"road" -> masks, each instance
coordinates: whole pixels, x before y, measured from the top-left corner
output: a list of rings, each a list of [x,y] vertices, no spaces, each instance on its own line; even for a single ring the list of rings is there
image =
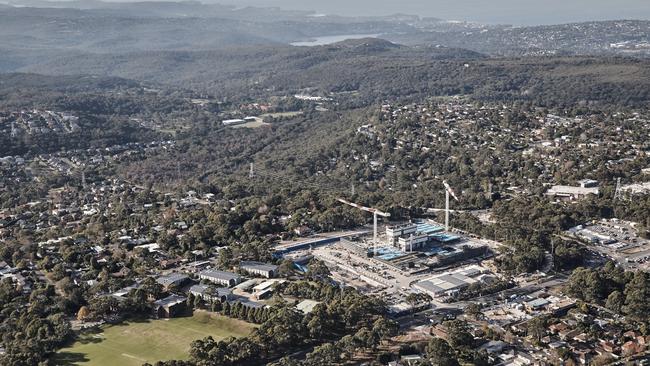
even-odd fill
[[[329,239],[339,239],[353,236],[364,235],[370,233],[372,229],[366,228],[359,229],[346,231],[341,231],[318,234],[305,238],[295,241],[282,241],[281,243],[274,247],[274,251],[284,251],[318,242]]]

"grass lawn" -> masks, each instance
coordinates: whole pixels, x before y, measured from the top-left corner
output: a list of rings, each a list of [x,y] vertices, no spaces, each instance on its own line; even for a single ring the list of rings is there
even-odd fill
[[[187,359],[190,343],[194,340],[211,336],[216,340],[223,339],[231,336],[239,337],[248,335],[255,326],[242,321],[203,312],[195,312],[194,316],[181,318],[154,320],[130,321],[120,324],[103,327],[98,330],[83,332],[72,345],[59,351],[51,360],[56,365],[90,365],[107,366],[111,365],[130,366],[139,366],[146,362],[153,363],[158,360],[181,359]]]
[[[263,122],[260,118],[258,120],[241,124],[230,126],[233,128],[257,128],[265,126],[271,126],[271,124]]]
[[[263,118],[268,116],[269,117],[277,118],[280,117],[292,117],[303,114],[303,112],[301,111],[294,111],[292,112],[285,112],[271,113],[267,113],[260,116]]]

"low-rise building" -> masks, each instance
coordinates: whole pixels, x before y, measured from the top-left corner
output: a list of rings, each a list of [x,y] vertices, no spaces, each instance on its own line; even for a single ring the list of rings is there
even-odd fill
[[[188,290],[191,294],[197,297],[201,297],[205,301],[213,301],[218,300],[224,302],[233,299],[232,291],[228,288],[222,287],[216,287],[208,285],[198,284],[193,286]]]
[[[311,313],[313,310],[320,302],[312,300],[306,299],[308,300],[304,300],[296,305],[296,308],[300,311],[305,314]]]
[[[250,274],[257,275],[268,278],[272,278],[276,276],[277,272],[278,266],[275,265],[252,261],[242,261],[240,264],[240,269]]]
[[[181,296],[177,295],[172,295],[162,299],[155,301],[153,306],[154,316],[158,318],[171,318],[182,314],[186,309],[186,297]]]
[[[204,270],[197,275],[200,279],[209,281],[213,283],[228,287],[231,287],[236,285],[242,281],[242,278],[238,274],[230,272],[215,270]]]
[[[242,124],[246,122],[244,119],[226,119],[228,120],[223,120],[222,123],[224,126],[228,126]]]
[[[597,196],[600,192],[598,187],[569,186],[561,185],[555,185],[550,188],[546,193],[546,195],[563,199],[568,199],[573,200],[585,198],[591,195]]]
[[[415,284],[413,287],[427,294],[434,298],[448,296],[458,292],[469,286],[470,284],[478,282],[477,280],[459,273],[443,273],[421,281]]]
[[[172,287],[181,287],[188,283],[190,280],[189,276],[179,273],[173,273],[167,275],[161,276],[156,279],[156,283],[157,282],[162,285],[165,290],[169,290]]]

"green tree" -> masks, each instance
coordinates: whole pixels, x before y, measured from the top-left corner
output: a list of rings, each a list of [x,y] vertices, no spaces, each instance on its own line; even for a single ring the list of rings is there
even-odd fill
[[[625,305],[623,309],[626,314],[633,319],[641,321],[648,321],[650,314],[650,302],[647,300],[650,299],[650,275],[642,271],[637,271],[632,279],[625,288]]]
[[[459,362],[457,361],[455,353],[452,347],[445,340],[438,338],[433,338],[427,345],[425,350],[427,355],[427,358],[432,365],[443,366],[458,366]]]

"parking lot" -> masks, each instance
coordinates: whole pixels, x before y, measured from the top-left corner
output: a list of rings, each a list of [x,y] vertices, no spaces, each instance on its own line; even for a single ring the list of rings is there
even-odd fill
[[[569,229],[567,233],[589,244],[592,249],[630,269],[650,269],[650,241],[641,237],[638,232],[636,223],[614,219],[604,219],[602,220],[582,225]]]

